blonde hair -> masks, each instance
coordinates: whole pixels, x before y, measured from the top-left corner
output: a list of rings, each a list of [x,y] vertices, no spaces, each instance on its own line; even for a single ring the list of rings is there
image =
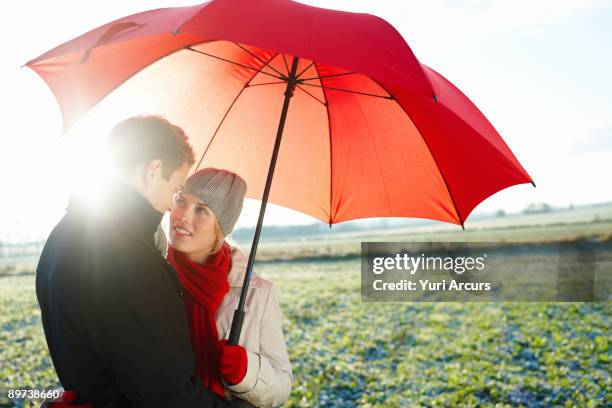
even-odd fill
[[[225,238],[222,229],[218,220],[215,214],[211,211],[213,215],[215,227],[215,241],[212,247],[211,254],[215,254],[220,250],[224,243]]]

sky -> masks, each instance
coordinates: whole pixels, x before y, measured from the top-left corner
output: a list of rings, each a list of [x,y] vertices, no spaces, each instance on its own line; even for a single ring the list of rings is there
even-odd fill
[[[404,37],[419,60],[440,72],[461,89],[481,110],[499,132],[537,184],[537,189],[527,185],[515,186],[495,194],[479,205],[472,214],[499,210],[518,211],[535,202],[545,202],[555,206],[575,205],[611,201],[612,145],[612,0],[513,0],[463,0],[400,1],[396,0],[301,0],[305,3],[322,7],[375,14],[389,21]],[[52,2],[14,1],[3,7],[4,20],[0,30],[2,61],[0,68],[0,107],[4,113],[0,144],[0,175],[2,190],[0,202],[0,241],[42,240],[62,216],[69,194],[83,183],[81,167],[94,165],[88,157],[74,157],[74,147],[61,137],[61,115],[52,94],[40,78],[22,64],[47,50],[111,20],[148,9],[196,4],[188,1],[131,0],[95,2],[57,0]],[[269,204],[264,224],[300,224],[316,222],[313,218]],[[248,199],[237,226],[254,226],[259,209],[259,202]]]

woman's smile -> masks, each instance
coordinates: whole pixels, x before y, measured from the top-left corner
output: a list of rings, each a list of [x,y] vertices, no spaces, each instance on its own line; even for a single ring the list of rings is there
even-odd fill
[[[178,226],[177,226],[173,228],[173,231],[180,236],[185,236],[189,237],[193,235],[193,233],[185,228]]]

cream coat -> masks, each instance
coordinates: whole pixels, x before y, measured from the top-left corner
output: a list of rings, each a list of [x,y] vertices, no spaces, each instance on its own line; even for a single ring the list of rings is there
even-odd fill
[[[245,306],[245,316],[239,343],[247,350],[248,366],[245,378],[238,384],[226,387],[226,394],[236,396],[258,407],[271,407],[283,404],[289,397],[292,385],[292,374],[282,327],[281,314],[276,290],[272,283],[256,275],[253,270]],[[216,317],[217,328],[220,339],[228,339],[233,315],[238,305],[241,290],[246,271],[247,259],[237,247],[232,247],[232,263],[228,278],[231,287],[219,307]]]

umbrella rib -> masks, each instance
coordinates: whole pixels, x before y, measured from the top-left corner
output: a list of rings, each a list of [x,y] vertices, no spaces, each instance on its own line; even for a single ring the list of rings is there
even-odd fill
[[[316,97],[299,85],[296,85],[297,89],[298,88],[314,99],[320,103],[325,106],[327,106],[326,102],[323,101]]]
[[[247,87],[251,87],[267,85],[280,84],[284,84],[287,82],[285,81],[276,81],[274,82],[259,83],[255,84],[248,84]]]
[[[409,113],[399,102],[395,101],[400,109],[405,113],[409,120],[413,123],[426,147],[430,154],[440,175],[448,193],[452,203],[457,217],[463,230],[465,230],[464,221],[461,216],[458,209],[455,199],[452,193],[447,181],[429,144],[423,135],[422,131],[417,124],[412,118]],[[388,92],[384,86],[374,79],[370,78],[382,89],[387,92]]]
[[[304,83],[300,83],[303,85],[317,87],[325,89],[350,93],[367,96],[375,97],[392,100],[395,99],[390,95],[379,95],[362,92],[344,89],[319,85]]]
[[[274,71],[282,78],[284,75],[276,69],[267,63],[258,56],[253,53],[245,47],[240,44],[236,42],[233,43],[249,54],[257,60],[263,64],[264,64],[270,68]],[[278,54],[279,53],[275,54],[278,55]]]
[[[347,72],[343,73],[333,74],[327,75],[314,77],[308,78],[300,79],[300,81],[306,81],[327,78],[347,75],[356,74],[356,72]]]
[[[283,60],[286,68],[287,70],[287,76],[289,75],[290,71],[289,67],[288,66],[287,59],[286,61],[285,55],[286,54],[282,53]]]
[[[258,73],[265,73],[261,71],[264,67],[278,55],[276,52],[267,62],[263,62],[263,64],[251,77],[245,84],[236,96],[222,118],[214,133],[201,156],[201,157],[195,169],[196,172],[202,163],[203,160],[217,134],[228,115],[231,110],[243,92],[249,85],[252,80],[256,77]]]
[[[325,90],[323,87],[322,92],[325,98],[325,108],[327,117],[328,131],[329,142],[330,166],[330,179],[329,186],[330,190],[329,199],[329,226],[331,230],[333,218],[333,179],[333,165],[332,132],[328,101],[327,95]],[[313,62],[316,74],[320,77],[320,73],[318,69],[316,64]],[[319,81],[322,86],[322,82],[320,79]]]
[[[310,64],[299,73],[296,75],[296,79],[300,80],[299,79],[299,77],[311,67],[316,63],[313,60]]]
[[[211,57],[217,59],[248,69],[255,72],[255,74],[260,73],[279,79],[283,79],[282,76],[278,76],[261,70],[262,68],[258,69],[233,61],[211,54],[195,49],[190,46],[189,45],[186,49],[197,53]],[[266,67],[268,65],[262,60],[260,60]],[[275,56],[277,55],[279,54],[275,54]]]

